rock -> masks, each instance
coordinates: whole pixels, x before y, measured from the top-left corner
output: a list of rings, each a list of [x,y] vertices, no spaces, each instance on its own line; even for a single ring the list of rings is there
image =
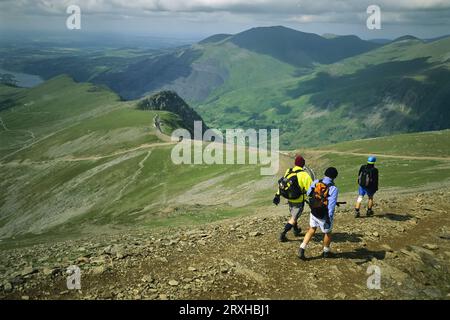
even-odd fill
[[[334,299],[342,299],[340,300],[346,299],[347,296],[343,293],[338,293],[334,295]]]
[[[393,252],[393,250],[389,245],[385,244],[381,245],[382,248],[388,252]]]
[[[431,250],[435,250],[439,249],[439,246],[435,244],[431,244],[427,243],[428,244],[424,244],[423,247],[424,248]]]
[[[106,270],[106,267],[102,265],[100,266],[96,266],[98,267],[93,268],[93,274],[95,275],[99,275],[103,274]]]
[[[102,265],[106,263],[106,259],[111,259],[107,256],[103,255],[102,256],[96,257],[91,258],[90,261],[91,264],[95,264]]]
[[[142,281],[146,283],[150,283],[154,282],[154,278],[153,280],[152,276],[148,275],[145,275],[142,279]]]
[[[442,297],[442,294],[440,290],[436,288],[427,288],[423,290],[423,293],[427,295],[428,297],[436,299]]]
[[[377,237],[381,237],[380,236],[378,232],[373,232],[372,234],[373,236],[379,238]]]
[[[169,283],[170,286],[178,286],[179,284],[179,282],[175,280],[170,280]]]
[[[59,270],[58,268],[50,268],[46,267],[42,269],[42,273],[46,276],[48,276],[56,274]]]
[[[3,286],[3,288],[4,292],[8,292],[6,293],[12,292],[13,288],[12,284],[10,282],[6,282]]]
[[[21,272],[20,275],[22,276],[26,276],[34,273],[37,272],[37,269],[32,267],[33,266],[29,266],[25,267]]]
[[[423,247],[420,247],[412,245],[407,247],[409,248],[409,249],[415,253],[416,253],[420,255],[426,255],[433,256],[434,254],[434,252],[430,250]]]
[[[160,294],[159,297],[160,300],[168,300],[168,296],[165,294]]]
[[[25,295],[20,298],[23,300],[29,300],[30,298],[31,297]]]
[[[102,250],[102,253],[107,254],[111,254],[111,250],[112,246],[110,245],[109,245]]]
[[[387,251],[385,255],[385,258],[388,259],[393,259],[398,257],[398,254],[394,252],[390,251]]]
[[[220,270],[221,273],[228,273],[228,271],[229,271],[227,267],[221,267]]]
[[[188,267],[188,271],[194,272],[198,270],[194,267]]]
[[[76,263],[79,264],[86,264],[90,262],[90,259],[84,256],[77,258]]]
[[[260,236],[263,234],[261,232],[255,231],[256,232],[251,232],[250,231],[249,236],[254,237]]]

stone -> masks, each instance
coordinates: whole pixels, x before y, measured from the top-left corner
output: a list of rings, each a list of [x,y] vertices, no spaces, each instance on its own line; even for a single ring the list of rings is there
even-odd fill
[[[342,299],[340,300],[346,299],[347,296],[343,293],[338,293],[334,295],[334,299]]]
[[[3,286],[3,290],[8,293],[11,292],[12,292],[13,288],[12,284],[10,282],[6,282]]]
[[[170,280],[169,283],[170,286],[178,286],[179,284],[179,282],[175,280]]]
[[[25,295],[20,298],[23,300],[29,300],[30,298],[31,297]]]
[[[378,238],[379,237],[380,237],[379,233],[375,231],[375,232],[372,233],[373,236]]]
[[[79,264],[86,264],[90,262],[90,259],[84,256],[77,258],[76,263]]]
[[[261,232],[255,231],[256,232],[251,232],[250,231],[249,236],[254,237],[260,236],[263,234]]]
[[[42,269],[42,273],[46,276],[48,276],[56,274],[58,271],[58,269],[56,268],[50,268],[46,267]]]
[[[435,250],[439,249],[439,246],[435,244],[431,244],[427,243],[423,245],[423,249],[424,248],[431,250]]]
[[[106,267],[102,265],[103,266],[98,266],[94,268],[93,269],[93,274],[95,275],[99,275],[103,274],[106,270]]]
[[[143,282],[147,283],[151,283],[155,280],[151,277],[153,276],[147,275],[145,275],[142,279]]]
[[[198,270],[194,267],[188,267],[188,271],[194,272]]]
[[[388,259],[394,259],[398,257],[398,254],[394,252],[390,251],[387,251],[385,255],[385,258]]]
[[[33,266],[28,266],[24,268],[21,272],[21,276],[26,276],[34,273],[37,272],[37,269],[32,267]]]

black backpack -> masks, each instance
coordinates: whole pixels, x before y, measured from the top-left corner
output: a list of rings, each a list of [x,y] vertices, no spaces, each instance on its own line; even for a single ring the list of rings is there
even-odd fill
[[[370,188],[374,183],[374,167],[370,167],[366,165],[362,168],[362,169],[359,175],[358,180],[358,184],[362,187],[366,188]]]
[[[304,170],[293,170],[291,167],[288,172],[285,175],[285,176],[279,179],[278,182],[279,191],[280,195],[289,200],[293,200],[297,199],[301,197],[301,195],[306,194],[306,192],[302,191],[299,184],[297,177],[297,173],[298,173]]]

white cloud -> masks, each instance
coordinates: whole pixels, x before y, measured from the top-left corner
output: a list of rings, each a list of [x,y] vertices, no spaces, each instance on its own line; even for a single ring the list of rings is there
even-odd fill
[[[182,25],[187,22],[191,28],[193,23],[199,24],[198,30],[205,31],[203,24],[216,22],[222,26],[228,24],[229,27],[221,31],[235,30],[239,27],[250,25],[273,25],[286,23],[298,24],[301,29],[309,25],[322,24],[358,24],[365,25],[366,9],[369,5],[376,4],[381,7],[383,25],[395,24],[401,26],[410,26],[419,30],[421,26],[436,25],[443,30],[450,25],[450,0],[296,0],[0,0],[0,24],[5,22],[14,24],[14,20],[21,21],[31,17],[35,19],[52,16],[57,18],[66,16],[66,9],[69,4],[78,4],[85,16],[93,16],[103,23],[108,19],[116,22],[121,19],[128,22],[134,19],[157,19],[162,23]]]

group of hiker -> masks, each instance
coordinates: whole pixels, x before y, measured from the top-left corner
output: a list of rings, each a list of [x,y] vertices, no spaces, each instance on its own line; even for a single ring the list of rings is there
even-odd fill
[[[290,217],[279,237],[279,242],[284,242],[288,241],[287,234],[291,229],[295,237],[301,237],[301,229],[297,223],[304,210],[306,202],[311,210],[309,221],[309,228],[304,237],[299,249],[298,255],[300,259],[306,260],[305,252],[310,241],[316,232],[318,227],[324,233],[322,257],[327,258],[333,256],[330,250],[331,238],[333,226],[336,206],[346,203],[338,201],[339,190],[335,183],[338,176],[338,170],[334,167],[330,167],[325,170],[323,178],[314,181],[310,174],[306,171],[306,160],[300,155],[295,156],[295,163],[294,167],[287,169],[284,175],[278,182],[278,189],[272,202],[277,206],[280,202],[282,197],[287,199],[290,213]],[[378,169],[374,166],[377,160],[375,156],[370,156],[366,164],[362,165],[358,173],[358,196],[355,207],[355,218],[359,218],[363,199],[366,194],[369,200],[366,214],[368,217],[373,216],[374,196],[378,189]]]

